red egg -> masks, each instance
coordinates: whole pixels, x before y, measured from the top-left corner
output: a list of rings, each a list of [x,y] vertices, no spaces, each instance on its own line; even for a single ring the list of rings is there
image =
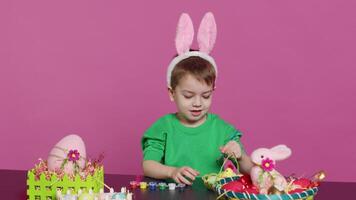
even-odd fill
[[[311,185],[310,183],[309,188],[317,187],[320,186],[320,182],[311,182]]]
[[[245,190],[245,186],[239,181],[234,181],[230,182],[222,186],[222,189],[228,190],[236,192],[243,192]]]
[[[311,181],[309,179],[303,178],[302,178],[295,180],[293,183],[293,184],[301,186],[303,188],[307,188],[311,185]]]
[[[255,190],[259,190],[257,186],[253,185],[251,185],[250,188]]]
[[[241,183],[242,183],[246,186],[251,186],[252,185],[252,181],[250,176],[248,175],[243,175],[243,176],[239,178],[241,179],[239,179]]]

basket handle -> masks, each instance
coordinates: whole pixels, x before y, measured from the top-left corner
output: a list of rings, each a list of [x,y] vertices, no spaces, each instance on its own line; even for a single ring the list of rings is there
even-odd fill
[[[237,173],[240,173],[240,169],[239,164],[237,160],[236,156],[233,152],[232,154],[227,154],[229,155],[225,157],[224,155],[224,161],[220,169],[219,173],[221,173],[225,165],[228,160],[228,159],[232,157],[236,163]]]

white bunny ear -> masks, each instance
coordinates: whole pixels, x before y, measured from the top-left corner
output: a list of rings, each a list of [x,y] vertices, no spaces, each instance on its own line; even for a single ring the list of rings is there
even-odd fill
[[[180,55],[184,53],[189,51],[191,45],[192,45],[194,34],[193,24],[191,19],[188,14],[184,13],[182,14],[181,15],[177,26],[177,30],[175,42],[178,55]]]
[[[210,53],[214,46],[216,38],[217,33],[217,29],[214,17],[212,13],[211,12],[207,12],[209,13],[206,13],[201,22],[199,29],[197,38],[199,47],[199,50],[208,54]]]
[[[291,154],[292,153],[290,148],[289,148],[285,145],[278,145],[276,146],[271,148],[270,151],[274,160],[283,160],[289,157]]]

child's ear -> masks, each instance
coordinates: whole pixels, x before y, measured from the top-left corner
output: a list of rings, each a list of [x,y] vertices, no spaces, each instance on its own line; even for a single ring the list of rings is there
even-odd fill
[[[172,102],[174,101],[174,91],[169,87],[168,86],[168,91],[169,97]]]

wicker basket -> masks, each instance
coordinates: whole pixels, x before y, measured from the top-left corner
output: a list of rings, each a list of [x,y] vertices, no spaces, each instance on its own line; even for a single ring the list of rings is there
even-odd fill
[[[207,174],[203,176],[202,177],[203,182],[206,187],[210,190],[215,191],[217,183],[218,183],[221,178],[221,177],[218,175],[222,173],[223,168],[225,164],[230,158],[234,160],[237,165],[237,171],[239,174],[239,166],[237,160],[235,156],[230,155],[226,157],[225,157],[222,165],[220,169],[219,173],[213,173]],[[235,177],[234,175],[233,177]]]
[[[217,183],[218,175],[215,173],[209,173],[211,174],[207,174],[202,177],[203,182],[206,187],[210,190],[215,191],[216,183]]]
[[[90,189],[97,193],[101,189],[104,187],[104,171],[102,166],[95,171],[93,176],[89,175],[86,178],[86,180],[82,180],[78,174],[75,177],[72,181],[66,174],[61,180],[55,175],[50,176],[52,177],[48,181],[43,173],[37,181],[34,174],[33,169],[28,171],[27,176],[27,200],[46,200],[50,199],[55,200],[56,196],[57,189],[61,189],[62,193],[66,193],[68,189],[76,193],[79,189],[88,191]]]
[[[287,194],[274,194],[270,195],[258,194],[240,193],[231,191],[229,191],[222,189],[222,186],[227,183],[236,180],[240,177],[230,177],[232,178],[228,178],[220,179],[218,183],[215,188],[215,189],[219,195],[224,196],[230,199],[252,200],[313,200],[319,188],[315,187],[311,188],[299,193]]]

